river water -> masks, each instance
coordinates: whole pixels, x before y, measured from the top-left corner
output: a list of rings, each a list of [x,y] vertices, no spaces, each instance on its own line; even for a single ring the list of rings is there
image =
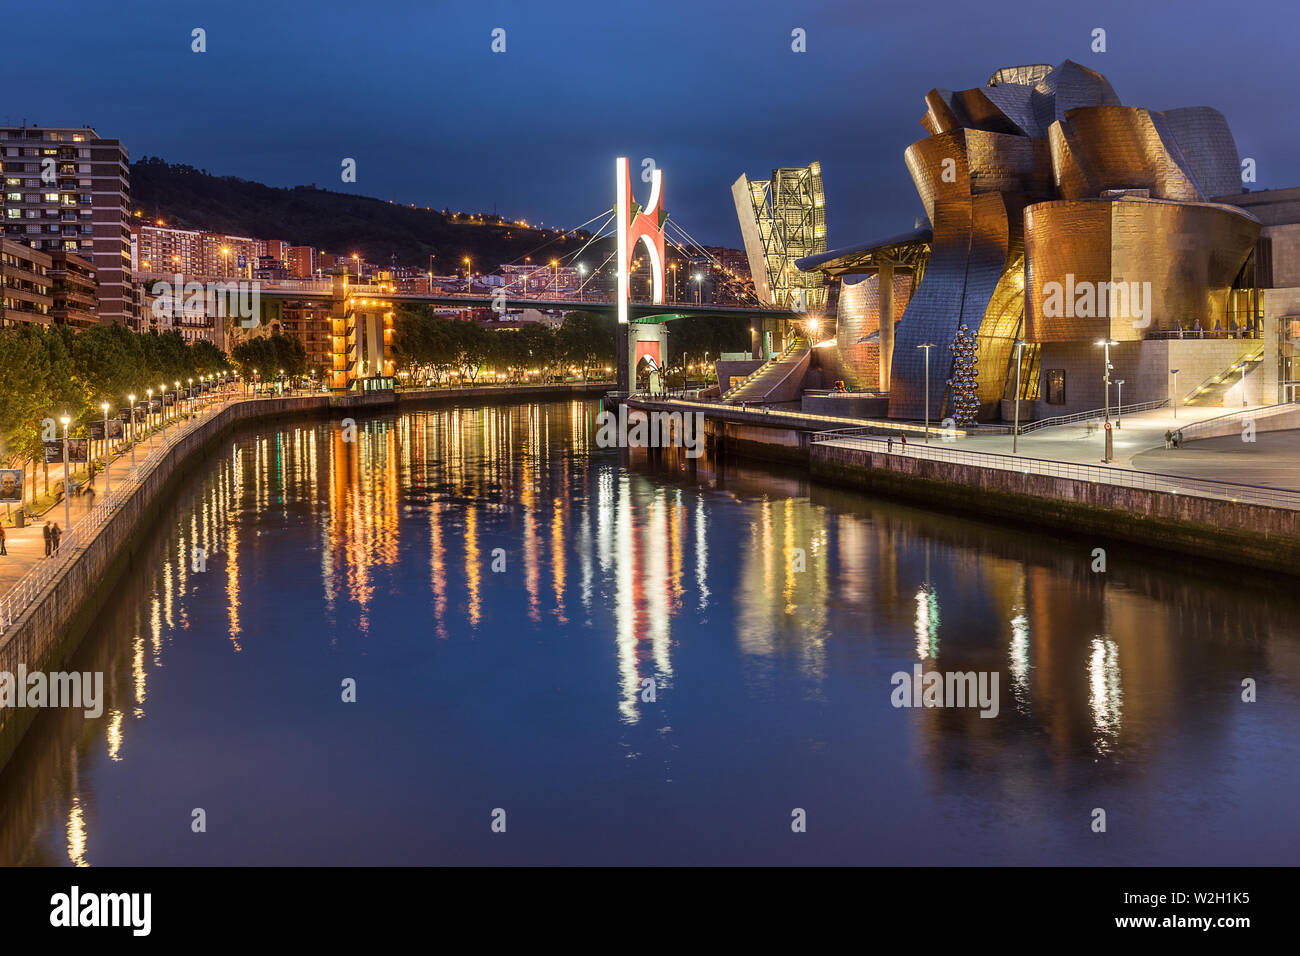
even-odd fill
[[[106,675],[103,716],[45,711],[0,779],[0,863],[73,865],[614,863],[1293,864],[1300,858],[1300,626],[1294,589],[1189,559],[1161,559],[1131,548],[1000,527],[872,499],[757,464],[597,449],[592,402],[431,409],[361,421],[350,443],[336,422],[302,422],[235,434],[170,500],[71,666]],[[924,672],[973,672],[998,681],[994,707],[900,707],[894,674],[906,674],[908,703],[915,664]],[[1092,570],[1103,545],[1107,570]]]

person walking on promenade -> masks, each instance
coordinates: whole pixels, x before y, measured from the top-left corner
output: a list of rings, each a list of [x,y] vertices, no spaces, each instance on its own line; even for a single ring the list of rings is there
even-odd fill
[[[4,525],[0,524],[0,556],[7,556],[6,542],[6,538],[3,526]]]
[[[51,534],[53,549],[53,553],[56,557],[59,552],[62,532],[57,523],[54,523],[51,529]]]
[[[53,539],[51,531],[51,525],[49,521],[46,521],[43,530],[44,545],[45,557],[52,557],[52,549]]]
[[[1164,437],[1164,446],[1166,450],[1172,448],[1173,434],[1170,430],[1166,430]]]

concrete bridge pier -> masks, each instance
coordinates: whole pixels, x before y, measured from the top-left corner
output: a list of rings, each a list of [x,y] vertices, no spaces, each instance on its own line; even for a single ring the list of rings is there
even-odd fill
[[[619,366],[619,390],[630,392],[635,390],[637,379],[637,369],[642,360],[648,358],[653,359],[656,365],[661,367],[667,362],[667,327],[665,323],[643,323],[633,322],[628,324],[626,337],[620,335],[626,352]],[[628,386],[624,388],[623,377],[626,373]]]

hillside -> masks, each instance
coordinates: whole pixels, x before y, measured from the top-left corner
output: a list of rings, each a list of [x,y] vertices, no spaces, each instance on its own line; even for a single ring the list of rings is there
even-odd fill
[[[359,252],[365,260],[388,266],[395,255],[397,264],[428,269],[430,254],[435,255],[434,270],[453,272],[467,254],[479,263],[495,265],[534,255],[537,262],[578,250],[588,233],[556,240],[538,253],[538,247],[555,239],[554,232],[489,221],[479,224],[453,221],[450,214],[306,186],[278,188],[234,177],[218,177],[186,165],[171,165],[156,157],[145,157],[131,165],[131,191],[133,206],[149,219],[161,219],[170,226],[267,239],[284,239],[295,245],[309,245],[326,252],[343,255]]]

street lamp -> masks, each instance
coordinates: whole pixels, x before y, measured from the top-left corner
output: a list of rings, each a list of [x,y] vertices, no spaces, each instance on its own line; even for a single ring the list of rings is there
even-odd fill
[[[165,383],[160,383],[159,389],[160,399],[160,412],[162,420],[163,430],[163,438],[166,442],[166,437],[167,419],[165,407],[166,403],[165,398],[166,387]]]
[[[468,295],[472,294],[472,287],[471,260],[469,257],[464,257],[463,261],[466,271],[466,279],[467,285],[466,294]]]
[[[558,260],[553,259],[550,263],[553,269],[553,294],[558,297]]]
[[[1113,368],[1109,358],[1109,347],[1112,345],[1118,345],[1118,341],[1111,339],[1100,339],[1095,344],[1104,348],[1104,371],[1103,378],[1105,390],[1105,421],[1109,423],[1109,398],[1110,372]]]
[[[136,467],[135,447],[136,445],[136,434],[134,410],[134,404],[137,397],[132,393],[128,396],[130,404],[131,434],[132,474],[134,474]]]
[[[1110,372],[1113,368],[1109,359],[1109,349],[1111,345],[1117,345],[1118,341],[1109,338],[1098,340],[1095,344],[1104,348],[1104,372],[1103,377],[1105,397],[1105,420],[1105,449],[1103,463],[1109,463],[1112,459],[1112,440],[1109,419],[1109,398]]]
[[[673,301],[675,302],[679,301],[677,279],[677,273],[678,265],[675,261],[669,264],[673,275]]]
[[[361,278],[361,272],[359,260],[359,254],[355,253],[351,255],[356,264],[357,272],[357,278],[358,284],[360,284]]]
[[[70,529],[71,525],[70,514],[70,496],[71,464],[69,459],[68,428],[71,418],[65,413],[60,419],[63,426],[64,439],[63,444],[63,458],[65,470],[64,483],[65,517],[65,529]]]
[[[924,442],[929,443],[929,380],[930,350],[935,347],[934,343],[917,345],[916,347],[924,350],[925,358],[925,423]]]
[[[154,430],[151,422],[152,412],[152,401],[153,389],[148,387],[147,391],[148,403],[146,415],[147,421],[147,427],[149,432],[151,454],[154,447]]]
[[[1021,373],[1023,362],[1023,349],[1025,342],[1018,338],[1014,344],[1017,350],[1016,381],[1016,387],[1014,399],[1013,453],[1017,454],[1017,449],[1019,426],[1019,404],[1021,392]]]
[[[1178,398],[1177,381],[1177,376],[1180,370],[1178,369],[1171,369],[1170,371],[1173,377],[1173,392],[1171,398],[1171,406],[1173,410],[1173,417],[1176,421],[1177,402]]]
[[[229,261],[230,249],[227,247],[222,247],[221,252],[223,259],[223,277],[229,277]]]
[[[109,404],[105,401],[100,404],[104,415],[104,441],[105,463],[105,492],[106,496],[111,495],[110,460],[109,428],[108,421],[108,416]]]
[[[697,289],[697,305],[702,305],[702,289],[701,285],[702,277],[698,272],[693,275],[693,280],[695,281]]]
[[[1117,412],[1116,429],[1122,428],[1122,385],[1125,383],[1123,379],[1118,379],[1115,383],[1117,386]]]

